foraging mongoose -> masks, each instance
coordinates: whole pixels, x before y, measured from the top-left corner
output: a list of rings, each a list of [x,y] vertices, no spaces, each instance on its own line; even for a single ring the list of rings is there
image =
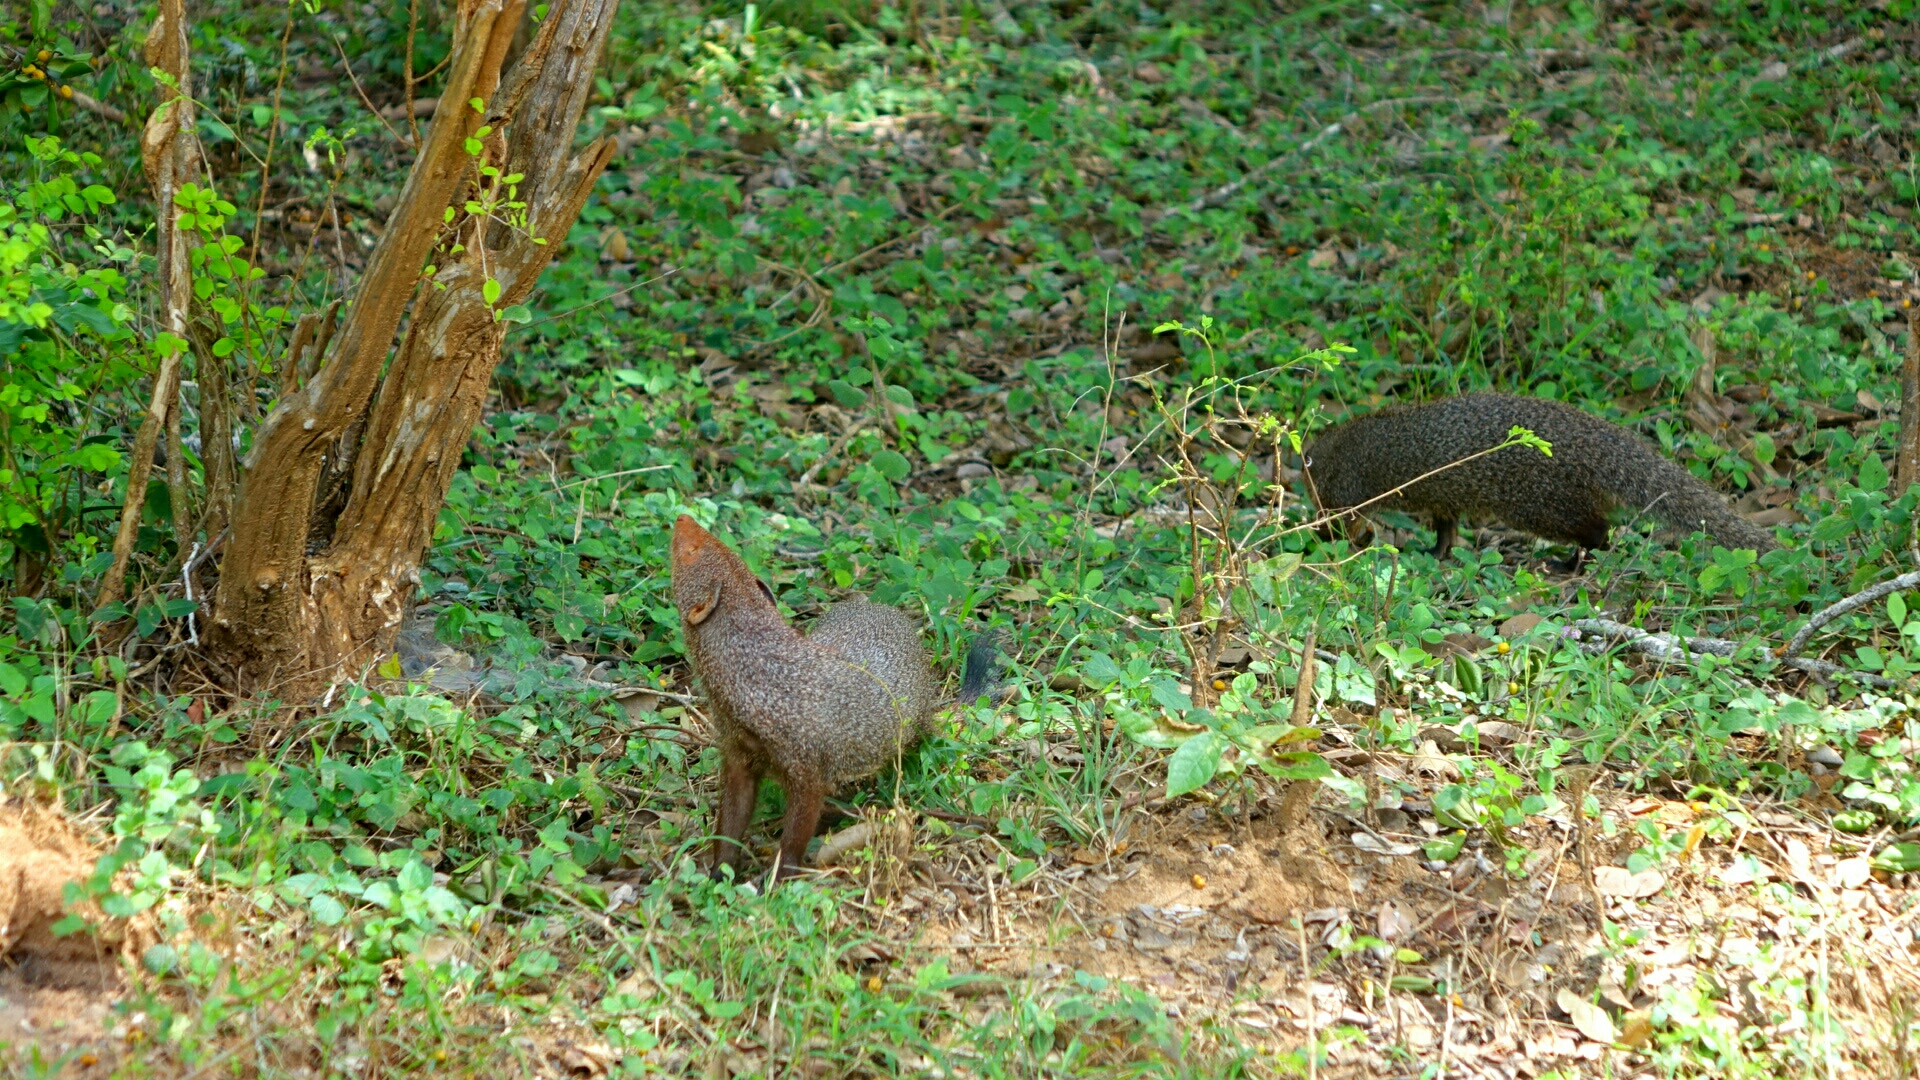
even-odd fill
[[[838,786],[871,776],[928,733],[943,703],[915,620],[898,609],[861,600],[842,601],[817,619],[804,637],[780,613],[769,590],[736,553],[685,514],[675,522],[671,544],[671,585],[692,664],[705,688],[722,755],[721,788],[710,868],[739,864],[761,777],[771,771],[786,789],[787,801],[776,878],[797,873],[828,796]],[[993,640],[984,636],[972,642],[956,702],[970,703],[991,690],[995,678]]]
[[[1703,530],[1721,546],[1769,551],[1777,546],[1773,536],[1731,511],[1723,497],[1631,432],[1558,401],[1493,393],[1469,393],[1421,405],[1389,407],[1323,431],[1305,450],[1305,470],[1315,502],[1327,512],[1359,508],[1405,484],[1406,488],[1366,507],[1422,512],[1432,517],[1436,533],[1435,553],[1444,557],[1454,541],[1458,519],[1469,514],[1487,515],[1542,538],[1579,545],[1575,565],[1586,549],[1604,549],[1608,543],[1608,512],[1617,507],[1648,514],[1677,531]],[[1506,441],[1513,426],[1526,427],[1551,445],[1551,456],[1522,444],[1453,465]]]

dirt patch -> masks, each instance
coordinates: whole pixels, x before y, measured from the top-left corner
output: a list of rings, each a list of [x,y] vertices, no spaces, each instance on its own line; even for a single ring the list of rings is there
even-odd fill
[[[20,802],[0,804],[0,1054],[35,1053],[43,1061],[67,1060],[70,1068],[85,1069],[103,1063],[112,1006],[124,987],[119,961],[137,948],[142,934],[122,921],[106,919],[95,909],[82,912],[99,931],[58,935],[54,927],[68,914],[64,891],[68,883],[86,879],[93,871],[100,852],[69,820],[51,808]]]

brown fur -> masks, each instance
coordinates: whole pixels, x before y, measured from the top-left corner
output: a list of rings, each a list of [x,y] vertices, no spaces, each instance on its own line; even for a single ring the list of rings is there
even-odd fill
[[[732,550],[684,514],[675,523],[671,547],[672,587],[691,661],[707,693],[724,760],[711,866],[739,864],[761,777],[771,771],[787,790],[787,803],[777,876],[795,874],[814,835],[825,799],[837,787],[872,775],[926,735],[938,706],[937,685],[915,620],[897,609],[856,599],[834,606],[803,636],[781,616],[768,590]]]
[[[1627,430],[1554,400],[1477,392],[1420,405],[1391,407],[1346,422],[1320,434],[1306,450],[1306,471],[1316,503],[1327,511],[1351,510],[1406,484],[1406,489],[1365,507],[1426,513],[1433,519],[1439,556],[1451,548],[1459,519],[1472,515],[1488,516],[1540,537],[1598,550],[1608,546],[1609,513],[1616,508],[1647,514],[1681,533],[1701,529],[1722,546],[1767,551],[1778,546],[1771,535],[1733,512],[1719,494]],[[1551,457],[1531,447],[1515,446],[1447,468],[1505,441],[1514,425],[1528,428],[1551,445]]]

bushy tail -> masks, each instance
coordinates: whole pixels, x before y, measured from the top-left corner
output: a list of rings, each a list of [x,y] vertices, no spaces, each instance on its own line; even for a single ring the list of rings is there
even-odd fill
[[[954,700],[956,705],[971,705],[986,695],[996,702],[1001,698],[1000,669],[998,661],[999,634],[988,630],[976,636],[971,642],[963,665],[961,687]]]
[[[1718,544],[1729,549],[1751,548],[1762,554],[1779,546],[1772,535],[1734,512],[1721,494],[1634,437],[1627,440],[1633,451],[1623,455],[1614,468],[1607,469],[1605,478],[1614,496],[1631,512],[1648,514],[1662,523],[1685,532],[1704,531]]]

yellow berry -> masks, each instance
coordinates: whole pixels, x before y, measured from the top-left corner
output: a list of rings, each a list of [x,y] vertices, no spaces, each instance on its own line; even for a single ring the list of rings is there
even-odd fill
[[[53,55],[51,51],[47,49],[41,49],[37,55],[37,60],[41,63],[45,63],[51,59]]]
[[[1212,681],[1213,688],[1218,691],[1223,691],[1227,689],[1227,684],[1224,680],[1216,679]]]
[[[880,976],[876,974],[869,977],[866,985],[869,992],[878,993],[883,989],[884,983]]]
[[[1206,886],[1206,880],[1204,876],[1199,874],[1192,875],[1192,884],[1195,889],[1204,889]]]
[[[1517,695],[1519,688],[1519,683],[1510,680],[1507,685],[1509,695]]]
[[[1505,654],[1509,652],[1511,647],[1509,642],[1505,641],[1499,641],[1496,646],[1496,653],[1501,654]]]
[[[74,92],[71,86],[63,85],[59,87],[59,93],[62,98],[69,99],[73,97]]]
[[[1816,272],[1812,270],[1805,271],[1805,277],[1809,280],[1814,280],[1817,276]]]

